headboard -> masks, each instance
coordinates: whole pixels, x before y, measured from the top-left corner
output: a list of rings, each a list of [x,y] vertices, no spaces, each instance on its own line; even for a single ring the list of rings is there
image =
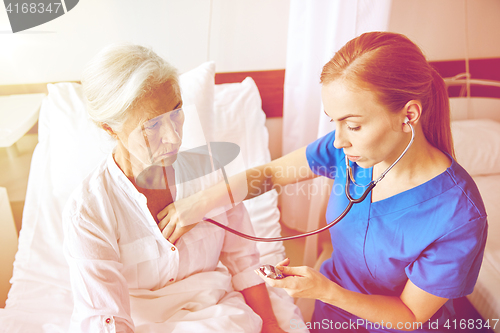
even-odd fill
[[[481,97],[500,98],[500,67],[500,58],[486,58],[482,59],[469,59],[469,70],[470,78],[477,83],[471,85],[470,92],[470,97]],[[448,92],[450,97],[455,97],[464,96],[464,90],[467,81],[463,79],[454,80],[454,78],[466,71],[466,64],[465,60],[451,60],[449,61],[434,61],[430,63],[447,82],[448,86]],[[491,82],[497,82],[497,84],[481,84],[481,80],[486,83]]]
[[[240,82],[248,76],[253,78],[257,85],[261,94],[263,110],[266,114],[267,118],[271,118],[282,117],[283,109],[283,91],[285,71],[283,68],[278,70],[255,71],[241,72],[215,73],[215,83],[218,84]],[[47,84],[56,82],[48,82],[46,83],[10,85],[0,85],[0,96],[5,95],[43,93],[48,93],[47,88]]]
[[[440,74],[444,78],[448,88],[448,93],[450,97],[451,120],[476,119],[492,119],[500,122],[500,113],[498,109],[500,97],[500,58],[486,58],[484,59],[470,59],[468,68],[469,76],[469,80],[467,79],[466,68],[466,62],[462,60],[441,61],[431,62],[431,64]],[[467,83],[470,87],[469,96],[467,97]]]
[[[283,111],[283,92],[285,73],[285,69],[280,70],[257,71],[243,72],[216,73],[215,77],[215,83],[218,84],[240,82],[247,77],[252,77],[259,89],[262,100],[262,107],[268,118],[282,117]]]

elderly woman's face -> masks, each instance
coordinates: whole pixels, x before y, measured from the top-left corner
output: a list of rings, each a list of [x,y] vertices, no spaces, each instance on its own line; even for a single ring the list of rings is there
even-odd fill
[[[182,128],[184,121],[184,114],[182,110],[182,101],[175,91],[170,83],[165,83],[152,92],[149,96],[139,100],[135,107],[130,110],[130,113],[119,136],[124,145],[132,156],[138,160],[145,166],[154,165],[170,165],[175,162],[182,140]]]

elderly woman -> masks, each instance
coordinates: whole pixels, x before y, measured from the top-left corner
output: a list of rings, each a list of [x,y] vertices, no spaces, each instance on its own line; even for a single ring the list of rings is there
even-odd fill
[[[255,243],[240,239],[215,226],[202,222],[184,229],[166,239],[158,226],[157,213],[178,196],[181,185],[179,179],[190,168],[202,165],[207,157],[194,154],[178,154],[181,143],[184,116],[177,72],[174,68],[149,49],[137,45],[120,44],[107,47],[96,56],[86,70],[82,81],[91,119],[116,140],[117,144],[113,152],[94,172],[89,175],[68,201],[64,215],[65,237],[65,253],[69,263],[74,302],[70,332],[132,332],[136,331],[156,332],[181,331],[282,332],[273,313],[267,290],[261,278],[253,272],[260,262]],[[252,233],[251,226],[243,205],[239,205],[217,218],[223,223]],[[135,309],[140,309],[149,315],[137,316]],[[227,269],[218,266],[219,259]]]

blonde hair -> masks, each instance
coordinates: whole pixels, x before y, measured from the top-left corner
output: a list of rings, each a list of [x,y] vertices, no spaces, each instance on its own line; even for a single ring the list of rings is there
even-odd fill
[[[89,106],[88,111],[90,118],[97,124],[105,123],[116,131],[120,131],[127,116],[127,112],[137,101],[146,96],[163,83],[170,82],[176,94],[180,97],[180,93],[178,73],[176,69],[150,49],[142,46],[128,43],[116,43],[108,46],[102,50],[89,62],[82,75],[83,92]]]

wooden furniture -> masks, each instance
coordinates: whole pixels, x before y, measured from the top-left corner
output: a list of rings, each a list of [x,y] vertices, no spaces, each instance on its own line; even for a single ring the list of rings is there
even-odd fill
[[[6,147],[9,155],[17,156],[16,142],[34,126],[38,119],[38,115],[42,101],[45,95],[44,93],[37,93],[35,94],[24,94],[4,96],[0,96],[0,147]]]

